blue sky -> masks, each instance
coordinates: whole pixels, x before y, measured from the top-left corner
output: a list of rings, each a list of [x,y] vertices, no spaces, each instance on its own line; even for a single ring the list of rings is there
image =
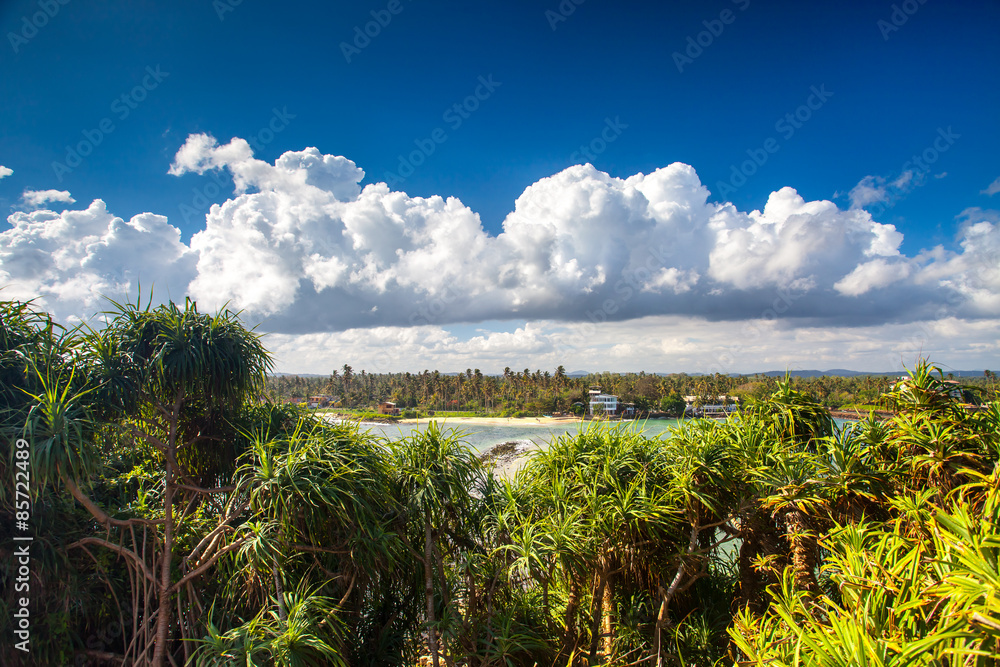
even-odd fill
[[[0,181],[0,207],[27,211],[25,191],[67,191],[76,202],[48,200],[46,209],[82,209],[101,198],[110,213],[127,221],[144,212],[166,216],[185,244],[205,228],[209,204],[235,199],[231,168],[169,170],[191,135],[209,134],[224,146],[233,136],[248,140],[256,158],[272,165],[283,153],[315,147],[321,155],[344,156],[366,172],[360,187],[383,181],[412,197],[454,196],[479,215],[484,233],[497,238],[517,198],[533,184],[584,161],[620,180],[680,162],[692,167],[714,203],[730,202],[741,212],[763,210],[771,194],[790,186],[807,202],[831,200],[842,210],[867,208],[873,219],[902,233],[897,250],[910,260],[932,247],[959,253],[970,207],[988,222],[998,200],[985,192],[1000,175],[1000,131],[997,127],[1000,6],[995,2],[884,2],[802,3],[749,1],[613,3],[597,1],[460,3],[405,0],[344,3],[234,1],[116,3],[31,0],[1,4],[0,163],[14,172]],[[458,314],[425,324],[455,327],[459,340],[468,341],[479,321],[492,323],[483,335],[516,331],[545,313],[544,303],[534,310]],[[674,313],[631,302],[620,319]],[[320,333],[325,329],[283,323],[274,326],[278,334]],[[722,302],[699,315],[730,321]],[[838,313],[803,312],[797,327]],[[956,315],[981,320],[993,312],[979,308]],[[910,159],[927,151],[935,160],[925,168]],[[94,148],[76,164],[72,148]],[[593,321],[560,312],[555,321]],[[967,357],[986,364],[995,350]],[[594,312],[583,299],[573,313]],[[400,326],[400,322],[373,320],[373,325]],[[693,317],[698,306],[676,311]],[[847,325],[878,325],[872,318]],[[302,322],[307,310],[287,320]]]

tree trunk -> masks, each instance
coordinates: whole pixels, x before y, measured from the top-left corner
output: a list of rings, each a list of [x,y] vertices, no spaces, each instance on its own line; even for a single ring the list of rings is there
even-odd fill
[[[437,640],[434,627],[435,622],[433,590],[433,552],[432,531],[430,519],[428,516],[425,520],[425,547],[424,570],[425,580],[426,614],[428,645],[431,655],[433,667],[440,667]]]
[[[785,519],[792,555],[792,563],[796,587],[811,594],[816,594],[818,587],[815,572],[817,547],[815,538],[810,534],[808,518],[805,513],[798,509],[792,509],[785,514]]]
[[[592,664],[596,660],[600,637],[601,623],[603,616],[604,594],[607,583],[607,577],[603,571],[598,576],[598,583],[593,598],[594,611],[591,624],[591,636],[590,661]]]
[[[183,392],[178,389],[169,412],[169,433],[164,454],[164,539],[160,565],[161,570],[158,588],[158,610],[152,667],[162,667],[168,661],[168,645],[171,616],[170,594],[174,530],[173,506],[176,489],[175,476],[179,473],[173,467],[176,460],[179,415],[183,402]]]
[[[759,600],[763,587],[762,576],[753,566],[753,561],[760,553],[760,545],[756,534],[751,530],[741,531],[742,542],[740,546],[738,562],[739,580],[739,607],[747,606],[753,611],[757,612],[761,611]]]
[[[580,593],[578,580],[571,574],[571,578],[567,603],[565,619],[565,628],[562,639],[562,649],[564,653],[569,654],[575,647],[577,642],[576,631],[576,617],[579,606]]]
[[[478,593],[476,585],[477,583],[474,575],[470,567],[466,574],[466,583],[468,594],[468,598],[466,614],[468,619],[476,618],[478,614]]]
[[[741,541],[738,564],[740,588],[739,607],[748,607],[751,611],[762,613],[768,605],[764,592],[768,584],[778,582],[772,574],[759,571],[753,566],[753,561],[760,556],[780,555],[783,559],[785,552],[780,533],[775,530],[775,526],[769,517],[758,511],[752,510],[749,515],[744,517],[741,521],[739,534]]]
[[[609,658],[612,652],[614,620],[615,609],[614,600],[614,574],[607,575],[604,590],[602,609],[602,636],[603,654],[605,661]]]
[[[662,650],[662,635],[663,629],[667,624],[667,600],[661,596],[661,604],[658,612],[657,619],[654,629],[655,634],[654,643],[656,650],[656,667],[664,667],[664,660]]]
[[[166,473],[164,479],[165,484],[164,503],[164,540],[160,566],[160,579],[158,587],[158,611],[152,663],[153,667],[164,667],[167,650],[167,646],[171,617],[170,593],[171,579],[172,546],[174,522],[172,513],[174,492],[173,468],[168,455],[165,463]]]
[[[667,626],[669,619],[667,615],[669,606],[678,591],[686,590],[687,586],[681,587],[681,583],[687,573],[688,564],[683,558],[678,566],[676,573],[669,586],[665,591],[660,585],[659,590],[661,602],[655,627],[656,635],[655,639],[657,667],[662,667],[663,663],[662,650],[662,629]],[[692,524],[689,542],[685,556],[689,558],[695,553],[702,530],[699,523],[696,521]],[[694,579],[700,578],[701,574],[693,574]],[[689,580],[688,586],[694,582]]]
[[[279,619],[283,622],[287,620],[287,614],[283,597],[284,590],[281,579],[281,575],[277,558],[275,556],[272,560],[273,576],[275,587],[276,597],[278,608]]]
[[[542,600],[544,616],[547,625],[549,622],[549,587],[555,565],[554,565],[549,568],[542,582]]]

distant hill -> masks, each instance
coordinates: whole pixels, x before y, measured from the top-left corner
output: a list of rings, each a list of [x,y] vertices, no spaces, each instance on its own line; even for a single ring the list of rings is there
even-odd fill
[[[788,372],[791,376],[809,378],[825,376],[848,377],[862,376],[866,375],[873,376],[891,376],[895,377],[905,375],[905,371],[867,372],[862,372],[843,369],[831,369],[826,371],[812,370],[792,370]],[[955,377],[977,377],[983,375],[983,371],[974,371],[970,370],[964,371],[957,370],[955,371],[945,371],[946,377],[949,373]],[[746,373],[741,375],[745,376],[756,375],[762,375],[772,377],[784,377],[787,371],[768,371],[760,373]]]
[[[824,371],[814,370],[792,370],[787,372],[794,377],[811,378],[825,376],[837,377],[874,376],[887,376],[896,377],[905,375],[905,371],[867,372],[856,371],[845,369],[832,369]],[[729,374],[735,377],[745,377],[757,375],[772,377],[784,377],[787,371],[771,370],[771,371],[752,373],[735,373]],[[951,374],[955,377],[983,377],[984,370],[961,370],[951,371],[945,370],[945,375]],[[271,374],[272,377],[285,376],[312,377],[328,377],[329,374],[276,372]],[[567,377],[579,378],[591,375],[590,371],[577,370],[566,373]],[[647,375],[664,376],[681,374],[679,373],[647,373]],[[701,376],[705,373],[695,372],[683,373],[692,377]],[[442,372],[441,375],[453,376],[459,374],[456,372]]]
[[[796,377],[810,378],[826,376],[847,377],[853,377],[866,375],[877,376],[899,376],[902,372],[862,372],[845,369],[831,369],[826,371],[814,370],[793,370],[787,371],[791,376]],[[740,374],[744,376],[761,375],[771,377],[785,377],[786,371],[771,370],[765,372]]]
[[[810,378],[826,376],[835,377],[878,376],[898,377],[904,375],[906,371],[865,372],[846,369],[831,369],[827,370],[792,370],[787,372],[794,377]],[[784,377],[786,370],[771,370],[765,372],[733,373],[728,375],[736,377],[745,377],[757,375],[772,377]],[[981,377],[985,371],[979,370],[960,370],[950,371],[944,370],[946,376],[950,373],[955,377]],[[647,375],[661,376],[676,375],[686,375],[690,377],[698,377],[706,374],[701,372],[688,372],[684,373],[647,373]],[[578,378],[590,375],[589,371],[578,370],[565,374],[569,377]]]

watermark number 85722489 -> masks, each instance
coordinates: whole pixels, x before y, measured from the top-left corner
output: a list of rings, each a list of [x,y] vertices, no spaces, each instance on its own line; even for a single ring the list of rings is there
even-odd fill
[[[26,439],[19,439],[15,441],[14,462],[15,502],[15,534],[13,538],[16,544],[13,552],[15,577],[15,593],[19,594],[13,600],[13,625],[16,638],[15,647],[24,652],[29,652],[30,632],[30,548],[33,538],[30,534],[31,503],[29,494],[30,472],[30,445]]]

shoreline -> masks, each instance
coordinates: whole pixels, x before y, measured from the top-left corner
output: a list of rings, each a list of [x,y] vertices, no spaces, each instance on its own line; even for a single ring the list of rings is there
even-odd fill
[[[543,426],[555,424],[572,424],[581,423],[585,421],[577,417],[454,417],[435,417],[430,417],[402,419],[393,423],[402,424],[424,424],[434,421],[444,424],[454,425],[459,424],[490,426]]]
[[[342,413],[327,412],[321,414],[322,418],[331,421],[349,421],[364,425],[415,425],[426,424],[432,421],[452,426],[459,425],[482,426],[543,426],[573,424],[578,424],[588,421],[577,417],[472,417],[465,416],[461,417],[438,416],[417,418],[401,418],[397,419],[389,418],[377,421],[370,420],[360,421],[355,415]]]
[[[587,423],[604,423],[613,424],[641,422],[648,421],[644,419],[628,420],[600,420],[586,419],[574,416],[510,417],[500,417],[438,416],[415,418],[393,418],[389,416],[383,420],[370,420],[360,421],[354,414],[326,412],[321,417],[330,421],[349,421],[364,425],[388,425],[411,426],[437,422],[443,425],[538,427],[557,425],[581,425]],[[829,414],[834,418],[852,420],[864,420],[868,414],[853,410],[830,409]],[[877,409],[874,414],[879,421],[890,420],[896,413]],[[705,419],[717,419],[714,417],[701,417]]]

